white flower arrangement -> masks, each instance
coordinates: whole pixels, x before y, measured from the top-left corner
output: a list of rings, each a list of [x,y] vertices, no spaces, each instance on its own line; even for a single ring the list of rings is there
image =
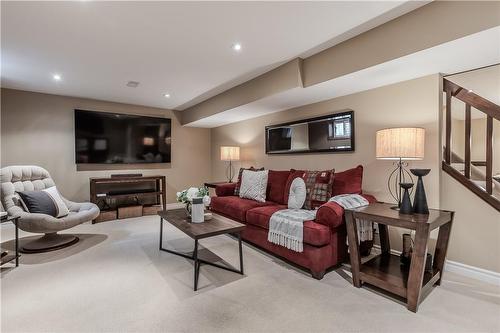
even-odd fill
[[[187,204],[185,205],[190,205],[193,199],[193,198],[197,198],[202,197],[204,205],[207,206],[209,205],[211,201],[208,188],[203,186],[204,187],[195,188],[197,187],[192,187],[188,189],[176,193],[178,203],[179,202]]]

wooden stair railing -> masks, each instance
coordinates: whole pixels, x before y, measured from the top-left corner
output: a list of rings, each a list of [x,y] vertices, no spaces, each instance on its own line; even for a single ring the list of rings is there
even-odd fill
[[[500,106],[476,94],[472,91],[462,87],[444,78],[443,86],[443,90],[446,94],[445,123],[445,136],[444,159],[442,163],[442,169],[456,179],[500,212],[500,199],[493,195],[493,120],[500,121]],[[471,106],[487,115],[486,116],[486,157],[483,165],[486,167],[485,176],[485,189],[478,187],[471,179],[471,165],[477,165],[475,161],[471,161]],[[464,172],[463,174],[451,166],[452,160],[452,119],[451,108],[452,98],[455,98],[465,103],[465,141],[464,164]]]

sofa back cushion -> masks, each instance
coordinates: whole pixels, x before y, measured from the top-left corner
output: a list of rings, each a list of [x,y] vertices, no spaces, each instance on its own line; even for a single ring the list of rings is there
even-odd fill
[[[357,167],[341,172],[335,174],[333,186],[333,196],[343,194],[362,194],[362,188],[363,166],[359,164]]]
[[[285,191],[287,184],[288,179],[290,175],[290,170],[281,171],[269,170],[268,176],[267,195],[267,200],[272,201],[279,204],[286,204],[288,201],[288,197],[285,202]]]

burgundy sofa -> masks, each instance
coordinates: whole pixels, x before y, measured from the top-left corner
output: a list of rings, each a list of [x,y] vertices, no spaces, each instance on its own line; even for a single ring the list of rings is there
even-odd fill
[[[267,194],[267,201],[263,203],[234,196],[235,183],[223,184],[216,187],[216,196],[211,199],[211,210],[226,217],[242,222],[247,226],[241,235],[243,239],[271,253],[309,270],[314,278],[321,279],[327,270],[342,263],[346,257],[347,250],[346,241],[346,232],[343,208],[336,203],[328,202],[319,207],[314,221],[304,222],[304,237],[303,252],[299,253],[278,245],[268,242],[268,228],[271,215],[278,210],[287,208],[288,195],[291,182],[300,171],[293,170],[287,171],[279,171],[269,170]],[[354,193],[361,194],[363,167],[359,167],[335,174],[332,193],[335,195],[347,193]],[[364,195],[371,202],[376,202],[375,197]],[[371,247],[371,243],[364,246]]]

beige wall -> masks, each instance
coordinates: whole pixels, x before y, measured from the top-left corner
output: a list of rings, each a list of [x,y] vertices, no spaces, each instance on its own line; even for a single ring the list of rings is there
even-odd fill
[[[361,164],[365,166],[364,188],[366,192],[373,194],[382,200],[390,200],[386,188],[387,177],[392,167],[392,161],[383,161],[375,159],[375,133],[378,129],[403,126],[420,126],[426,128],[425,160],[410,162],[413,167],[430,167],[432,171],[426,180],[431,206],[439,205],[439,154],[437,142],[439,129],[438,118],[439,92],[438,94],[439,80],[438,74],[422,78],[321,102],[212,129],[212,156],[216,156],[220,145],[241,145],[242,166],[262,166],[272,169],[287,169],[291,168],[320,169],[334,168],[339,171]],[[337,112],[347,109],[354,110],[355,117],[356,148],[354,153],[321,154],[273,155],[265,155],[264,126]],[[225,163],[215,158],[212,161],[212,180],[224,180]]]
[[[473,266],[500,273],[500,244],[499,240],[500,230],[500,213],[473,193],[464,187],[450,176],[443,172],[441,182],[441,208],[455,211],[455,218],[449,248],[448,259]]]
[[[440,75],[433,75],[330,100],[212,129],[212,156],[216,156],[220,145],[241,145],[242,165],[264,166],[270,169],[283,169],[296,168],[317,169],[336,168],[337,172],[362,163],[365,167],[363,187],[366,192],[374,195],[381,201],[391,201],[386,189],[386,179],[392,166],[390,161],[380,161],[375,158],[375,131],[386,127],[407,126],[420,126],[426,128],[425,160],[412,162],[411,167],[432,168],[431,173],[424,179],[430,207],[449,209],[456,211],[448,259],[500,273],[499,247],[498,236],[500,232],[500,214],[441,170],[439,123],[439,112],[442,101]],[[266,155],[264,148],[264,126],[337,112],[346,109],[355,110],[356,148],[355,153],[295,155]],[[216,158],[212,158],[212,180],[224,179],[225,164]],[[402,230],[393,230],[391,232],[391,243],[395,249],[400,249]],[[431,251],[438,235],[433,232],[431,246]]]
[[[89,177],[107,176],[111,174],[130,171],[142,173],[146,175],[158,174],[167,176],[167,202],[175,202],[175,192],[193,185],[199,186],[210,177],[210,130],[185,127],[181,126],[177,114],[169,110],[85,99],[59,96],[6,89],[1,89],[1,166],[27,164],[38,165],[48,169],[62,193],[70,199],[79,200],[89,200]],[[155,164],[147,166],[118,166],[113,170],[102,170],[102,167],[93,167],[101,170],[91,171],[78,171],[75,163],[74,140],[74,108],[102,111],[171,117],[172,121],[172,164]]]
[[[386,186],[387,178],[393,167],[391,161],[375,160],[375,134],[377,130],[388,127],[413,126],[425,127],[426,131],[425,160],[411,162],[411,167],[432,169],[431,173],[426,177],[425,182],[430,207],[439,207],[440,166],[439,139],[439,75],[433,75],[409,81],[317,103],[265,116],[212,129],[212,156],[216,156],[220,145],[241,145],[241,165],[246,166],[252,165],[281,170],[296,168],[312,169],[316,170],[332,168],[341,171],[361,164],[365,166],[363,186],[366,193],[374,194],[381,201],[391,201]],[[273,155],[265,155],[264,126],[337,112],[351,108],[355,113],[355,153],[321,154]],[[226,164],[218,159],[212,158],[212,180],[224,180]],[[399,248],[401,236],[399,231],[394,231],[391,236],[395,248]]]

